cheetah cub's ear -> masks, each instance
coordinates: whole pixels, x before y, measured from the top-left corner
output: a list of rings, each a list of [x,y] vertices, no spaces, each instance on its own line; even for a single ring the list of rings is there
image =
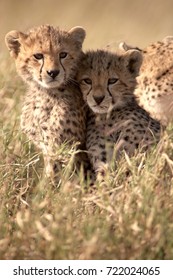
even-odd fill
[[[142,63],[142,53],[140,51],[134,50],[129,50],[125,52],[124,57],[124,64],[126,68],[135,78],[138,74]]]
[[[71,37],[78,45],[78,46],[82,47],[82,44],[85,38],[86,34],[85,30],[81,27],[80,26],[76,26],[69,30],[69,32],[68,32]]]
[[[131,49],[133,49],[135,48],[131,46],[126,44],[125,42],[121,42],[119,45],[119,49],[123,51],[127,51]]]
[[[138,48],[139,47],[129,45],[124,42],[121,42],[119,45],[119,49],[122,51],[135,50],[142,51],[142,49]]]
[[[13,30],[6,34],[5,38],[5,42],[10,52],[10,54],[13,58],[17,58],[18,55],[20,51],[20,47],[22,43],[22,41],[24,41],[26,39],[27,35],[21,32]]]

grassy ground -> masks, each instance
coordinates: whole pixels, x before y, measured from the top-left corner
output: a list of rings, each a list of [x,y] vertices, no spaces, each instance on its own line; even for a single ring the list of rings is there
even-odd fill
[[[131,159],[126,158],[121,161],[112,179],[108,176],[104,186],[97,185],[92,192],[80,173],[78,177],[70,179],[66,169],[62,170],[60,176],[63,181],[61,188],[50,187],[42,174],[43,168],[43,162],[41,156],[20,132],[19,126],[21,103],[25,87],[16,74],[12,63],[6,59],[1,61],[1,69],[8,69],[8,76],[4,75],[4,71],[0,71],[0,107],[1,113],[0,124],[1,128],[0,147],[0,259],[173,259],[173,240],[172,236],[173,220],[173,130],[168,128],[158,146],[154,148],[148,155],[139,155]],[[130,174],[127,179],[126,170],[130,170]]]
[[[98,48],[116,44],[123,40],[134,45],[142,46],[168,35],[172,35],[172,0],[163,1],[159,0],[135,0],[130,2],[126,0],[100,0],[98,6],[98,1],[90,0],[81,1],[59,0],[43,0],[41,5],[39,0],[1,0],[0,5],[1,14],[0,23],[0,162],[0,259],[173,259],[173,240],[172,236],[173,224],[173,128],[168,128],[158,146],[153,148],[149,155],[139,155],[131,159],[126,158],[120,162],[116,172],[112,172],[105,181],[105,186],[97,185],[93,192],[81,175],[71,178],[67,170],[63,169],[60,175],[63,182],[61,188],[52,188],[43,176],[43,162],[41,154],[28,142],[26,137],[21,134],[19,126],[21,105],[25,87],[16,74],[12,61],[8,59],[7,50],[4,43],[4,36],[10,30],[15,29],[23,31],[32,26],[47,23],[60,26],[68,29],[76,25],[81,25],[87,30],[87,37],[83,48]],[[130,170],[130,174],[127,179],[126,170]]]

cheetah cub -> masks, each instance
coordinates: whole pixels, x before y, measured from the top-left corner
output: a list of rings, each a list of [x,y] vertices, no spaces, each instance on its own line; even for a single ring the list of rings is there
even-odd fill
[[[73,143],[80,142],[80,148],[85,144],[86,115],[80,91],[76,85],[74,80],[77,64],[82,54],[82,46],[85,36],[85,32],[83,28],[79,27],[73,27],[70,31],[66,32],[48,25],[42,25],[42,26],[34,28],[25,33],[18,31],[11,31],[5,36],[5,41],[11,55],[15,60],[16,66],[18,73],[29,86],[27,91],[22,110],[21,123],[21,128],[27,135],[43,153],[45,164],[45,170],[48,177],[54,177],[59,161],[56,155],[57,148],[64,142]]]
[[[135,78],[138,73],[141,62],[141,53],[138,51],[129,51],[123,54],[113,53],[102,50],[90,51],[85,54],[85,57],[79,66],[79,71],[77,77],[85,102],[87,103],[90,109],[90,116],[88,117],[87,130],[87,136],[86,143],[92,165],[97,174],[104,174],[105,167],[114,159],[113,154],[117,160],[124,151],[130,156],[133,155],[137,148],[147,148],[152,144],[158,141],[160,136],[160,124],[151,118],[148,113],[138,106],[133,94],[136,84],[136,80]]]
[[[143,61],[137,81],[137,87],[134,93],[139,104],[141,106],[147,111],[149,112],[152,117],[160,121],[164,127],[170,122],[173,121],[173,37],[169,36],[160,41],[154,43],[145,48],[142,52],[143,57]],[[135,47],[129,46],[125,43],[121,43],[120,48],[126,51],[130,49],[134,49]]]

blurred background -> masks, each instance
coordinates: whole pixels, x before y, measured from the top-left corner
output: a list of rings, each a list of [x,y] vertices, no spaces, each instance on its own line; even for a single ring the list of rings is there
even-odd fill
[[[87,32],[87,36],[84,45],[84,49],[93,48],[101,48],[109,45],[115,47],[120,41],[125,41],[131,44],[143,47],[152,42],[161,39],[167,35],[173,35],[173,0],[89,0],[7,0],[0,0],[0,43],[0,51],[7,52],[4,42],[4,37],[7,32],[13,29],[24,31],[34,26],[47,23],[58,26],[67,30],[76,25],[83,26]]]

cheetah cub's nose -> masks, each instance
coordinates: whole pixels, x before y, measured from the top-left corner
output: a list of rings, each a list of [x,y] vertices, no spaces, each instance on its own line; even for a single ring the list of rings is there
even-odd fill
[[[49,70],[51,71],[47,71],[47,74],[51,77],[53,78],[51,79],[55,79],[55,78],[59,73],[61,71],[57,70]]]
[[[94,99],[98,106],[102,101],[103,101],[104,97],[105,96],[93,96]]]

